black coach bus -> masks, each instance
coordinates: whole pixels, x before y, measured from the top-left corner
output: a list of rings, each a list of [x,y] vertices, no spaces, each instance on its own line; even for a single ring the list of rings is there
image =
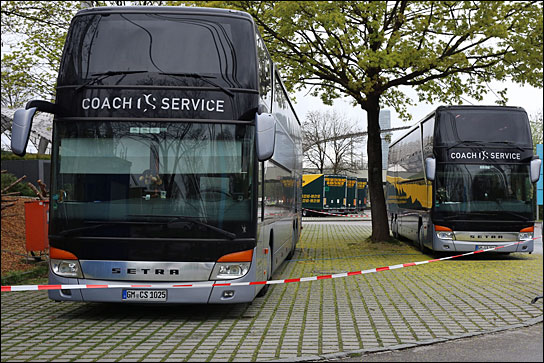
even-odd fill
[[[152,288],[127,288],[50,290],[49,297],[54,300],[123,302],[192,303],[235,303],[252,301],[257,295],[264,295],[267,285],[213,287],[213,283],[266,281],[284,260],[293,253],[300,234],[302,159],[300,124],[278,73],[250,14],[231,10],[176,7],[102,7],[79,11],[71,22],[59,71],[56,102],[32,101],[14,116],[12,147],[15,154],[24,154],[33,113],[39,111],[54,113],[49,235],[50,245],[50,284],[110,285],[115,284],[152,284]],[[195,282],[199,288],[171,288],[173,282]]]
[[[528,117],[523,108],[492,106],[449,106],[438,108],[414,126],[390,146],[387,176],[387,193],[388,215],[392,232],[395,237],[402,236],[416,242],[421,250],[428,248],[435,251],[464,252],[493,248],[519,241],[524,242],[497,250],[501,252],[533,252],[534,214],[533,184],[539,177],[540,160],[534,156]]]

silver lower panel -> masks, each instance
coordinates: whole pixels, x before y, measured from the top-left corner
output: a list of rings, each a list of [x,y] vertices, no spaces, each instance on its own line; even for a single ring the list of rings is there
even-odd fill
[[[481,232],[459,231],[454,231],[455,239],[460,241],[481,242],[514,242],[519,240],[519,232]]]
[[[94,302],[130,303],[145,304],[224,304],[245,303],[253,301],[258,291],[262,286],[236,286],[232,287],[228,286],[212,286],[216,281],[210,281],[204,282],[186,282],[189,283],[202,284],[202,287],[180,288],[176,288],[170,287],[173,283],[153,283],[154,288],[142,287],[142,289],[167,289],[167,301],[163,302],[137,302],[123,301],[122,296],[123,289],[139,289],[137,288],[99,288],[83,289],[61,290],[49,290],[48,295],[50,299],[57,301]],[[93,280],[69,278],[64,278],[54,274],[49,270],[49,284],[54,285],[84,285],[88,284],[95,285],[112,285],[116,283],[125,285],[125,282],[102,280]],[[232,282],[255,281],[255,271],[250,271],[247,275],[240,279],[228,281]],[[223,291],[234,291],[226,299],[223,295]],[[136,285],[146,283],[141,281],[133,281],[129,282]],[[227,281],[217,281],[219,283],[224,283]]]
[[[505,242],[479,242],[471,241],[449,240],[442,240],[435,237],[433,241],[433,250],[437,251],[452,252],[470,252],[483,249],[489,246],[493,246],[493,247],[506,245],[517,241]],[[490,251],[492,253],[501,253],[524,252],[532,253],[534,249],[534,240],[529,240],[518,244]]]
[[[152,281],[156,282],[160,281],[164,282],[171,281],[208,281],[215,264],[214,262],[168,262],[146,261],[119,261],[97,260],[80,260],[82,271],[85,279],[97,280],[120,281]]]

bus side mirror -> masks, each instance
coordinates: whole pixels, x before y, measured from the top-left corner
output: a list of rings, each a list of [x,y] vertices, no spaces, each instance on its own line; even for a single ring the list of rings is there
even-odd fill
[[[540,170],[542,162],[542,160],[538,159],[532,159],[530,165],[530,174],[531,182],[534,183],[538,181],[540,177]]]
[[[19,156],[24,156],[26,153],[26,149],[29,139],[30,132],[32,124],[32,120],[34,116],[37,109],[34,107],[27,109],[18,109],[14,114],[13,119],[11,141],[11,148],[13,153]]]
[[[47,101],[37,100],[33,100],[26,103],[25,109],[19,109],[14,114],[12,127],[11,148],[13,153],[19,156],[24,156],[26,153],[26,148],[29,140],[30,132],[32,125],[32,121],[36,111],[41,111],[58,115],[60,110],[57,105]]]
[[[271,158],[274,153],[275,142],[276,124],[275,120],[273,115],[269,113],[265,113],[259,114],[257,112],[255,121],[256,123],[256,143],[257,155],[258,161],[265,161]]]
[[[436,165],[436,159],[430,157],[425,159],[425,167],[426,175],[427,179],[432,181],[435,179]]]

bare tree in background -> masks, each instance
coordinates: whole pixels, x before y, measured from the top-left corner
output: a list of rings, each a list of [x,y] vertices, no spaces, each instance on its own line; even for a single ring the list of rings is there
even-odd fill
[[[330,138],[330,134],[325,116],[322,112],[316,111],[309,111],[302,126],[304,158],[308,162],[323,174],[325,168],[327,147],[327,143],[321,141]]]
[[[538,144],[542,144],[543,142],[543,114],[542,109],[535,114],[529,115],[529,118],[532,136],[533,142],[533,146],[535,153],[536,151],[536,145]]]
[[[353,156],[354,144],[362,142],[362,137],[353,137],[352,134],[361,131],[343,115],[337,113],[334,111],[312,111],[308,113],[305,121],[302,126],[303,132],[303,145],[305,160],[322,173],[326,170],[333,174],[337,174],[348,171],[355,171]]]

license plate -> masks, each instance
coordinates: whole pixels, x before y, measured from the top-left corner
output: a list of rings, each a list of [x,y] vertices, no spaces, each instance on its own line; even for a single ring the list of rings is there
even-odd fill
[[[152,302],[159,301],[167,301],[167,290],[122,290],[122,300],[127,301],[154,301]]]
[[[475,251],[476,249],[476,251],[481,250],[486,250],[493,249],[497,247],[496,245],[476,245]]]

